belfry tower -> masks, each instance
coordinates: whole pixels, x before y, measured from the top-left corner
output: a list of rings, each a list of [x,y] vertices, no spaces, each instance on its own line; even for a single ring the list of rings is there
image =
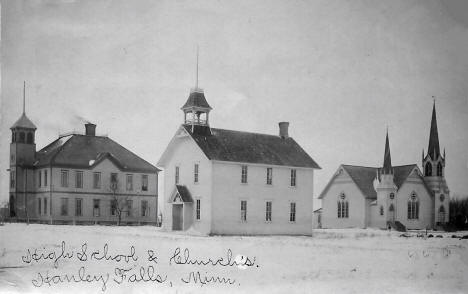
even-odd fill
[[[445,180],[445,149],[442,156],[440,150],[436,114],[435,101],[434,101],[432,114],[428,148],[426,156],[424,153],[424,148],[422,154],[422,166],[424,173],[424,179],[434,196],[435,220],[435,225],[442,224],[449,221],[449,190]]]
[[[192,133],[196,133],[202,135],[211,135],[211,130],[209,126],[209,113],[212,109],[206,100],[203,89],[198,87],[198,46],[197,48],[196,80],[195,87],[191,89],[190,94],[185,104],[180,108],[184,113],[184,124],[190,126]]]
[[[33,199],[28,194],[33,191],[33,165],[35,158],[36,151],[35,136],[36,127],[26,115],[25,108],[25,84],[24,82],[23,93],[23,112],[20,118],[15,122],[11,128],[10,159],[10,181],[9,185],[10,189],[10,216],[17,217],[26,218],[34,213],[34,209],[28,209],[29,206],[34,207]]]

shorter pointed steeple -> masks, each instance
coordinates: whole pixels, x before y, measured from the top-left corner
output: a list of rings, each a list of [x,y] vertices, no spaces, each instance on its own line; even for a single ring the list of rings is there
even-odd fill
[[[387,128],[386,140],[384,158],[384,160],[382,173],[385,174],[392,174],[393,172],[391,161],[391,157],[389,143],[388,130]]]
[[[434,101],[432,114],[431,123],[430,135],[429,139],[428,152],[429,156],[431,156],[432,160],[436,160],[440,155],[440,151],[438,133],[436,115],[435,101]]]

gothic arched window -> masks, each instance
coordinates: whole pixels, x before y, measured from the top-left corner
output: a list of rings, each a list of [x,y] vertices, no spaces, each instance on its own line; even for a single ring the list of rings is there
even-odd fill
[[[349,204],[344,193],[341,193],[338,200],[337,204],[338,212],[338,218],[349,218]]]
[[[440,176],[441,177],[443,172],[443,168],[441,163],[439,162],[437,165],[437,176]]]
[[[432,176],[432,164],[429,162],[427,162],[425,166],[425,176]]]
[[[419,218],[419,203],[417,195],[413,192],[410,197],[408,201],[408,219],[410,220],[414,220]]]
[[[25,134],[24,132],[20,132],[19,135],[19,141],[20,143],[24,143],[25,141]]]
[[[29,144],[33,144],[33,134],[29,132],[28,134],[27,132],[27,143]]]
[[[438,213],[438,222],[441,223],[445,223],[445,210],[444,206],[440,206]]]
[[[390,193],[389,197],[392,201],[394,199],[395,195],[394,193]]]

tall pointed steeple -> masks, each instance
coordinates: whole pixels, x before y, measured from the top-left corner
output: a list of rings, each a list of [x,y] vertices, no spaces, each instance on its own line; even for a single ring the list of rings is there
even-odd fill
[[[385,174],[389,174],[393,173],[393,171],[391,161],[391,157],[389,144],[388,129],[387,127],[386,142],[385,147],[384,160],[382,173]]]
[[[436,160],[439,156],[440,158],[440,151],[438,133],[436,117],[435,100],[434,101],[432,115],[431,121],[431,125],[429,141],[428,150],[428,155],[434,160]]]

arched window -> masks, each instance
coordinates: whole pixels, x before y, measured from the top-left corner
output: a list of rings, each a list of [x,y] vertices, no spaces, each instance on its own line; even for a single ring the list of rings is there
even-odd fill
[[[19,137],[19,141],[20,143],[24,143],[25,141],[25,133],[24,132],[20,132]]]
[[[441,194],[439,200],[440,198],[440,202],[444,202],[445,198],[444,194]]]
[[[443,171],[443,167],[441,163],[439,162],[437,165],[437,176],[440,176],[441,178]]]
[[[13,131],[12,134],[12,143],[16,142],[16,132]]]
[[[33,144],[33,134],[29,132],[28,134],[27,132],[27,143],[29,144]]]
[[[394,206],[392,203],[389,207],[389,211],[392,212],[394,211]]]
[[[415,220],[419,218],[419,203],[417,195],[413,192],[410,197],[408,201],[408,219],[411,220]]]
[[[392,201],[394,199],[395,195],[394,193],[390,193],[389,197]]]
[[[384,214],[384,210],[383,206],[380,206],[380,215],[383,216]]]
[[[349,204],[344,193],[341,193],[338,200],[337,204],[338,212],[338,218],[349,218]]]
[[[427,162],[425,166],[425,176],[432,176],[432,164],[429,162]]]
[[[445,223],[445,210],[444,206],[440,206],[438,213],[438,222],[441,224]]]

